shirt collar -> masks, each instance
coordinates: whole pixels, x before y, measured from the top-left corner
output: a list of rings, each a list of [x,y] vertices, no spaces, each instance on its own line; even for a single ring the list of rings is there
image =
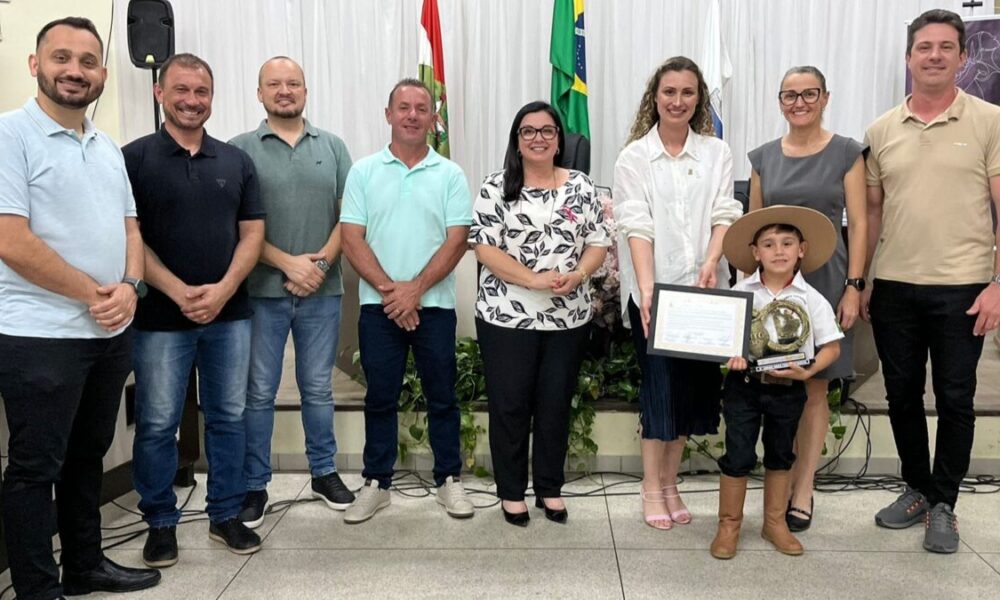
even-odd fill
[[[170,154],[183,153],[185,156],[190,154],[187,149],[183,147],[170,135],[165,126],[161,126],[159,133],[159,137],[164,149]],[[202,143],[197,156],[205,155],[204,156],[213,158],[217,156],[217,141],[213,138],[205,131],[203,135]]]
[[[948,108],[935,118],[932,122],[940,122],[954,120],[959,120],[963,114],[968,101],[968,95],[960,88],[956,88],[957,92],[956,96]],[[909,108],[909,101],[913,94],[908,94],[901,106],[900,122],[905,122],[910,119],[923,123]]]
[[[701,146],[702,136],[695,132],[689,126],[687,138],[681,152],[676,157],[672,157],[666,150],[659,136],[657,126],[654,125],[645,136],[645,140],[647,145],[648,156],[651,161],[663,156],[672,159],[678,159],[688,156],[697,161],[699,157]]]
[[[801,272],[802,271],[797,271],[789,285],[785,289],[791,288],[804,293],[807,291],[807,284]],[[760,276],[760,270],[756,269],[753,273],[747,276],[745,280],[745,285],[759,289],[766,289],[766,287],[763,283]]]
[[[267,122],[267,119],[263,119],[255,132],[259,139],[264,139],[265,137],[272,136],[276,137],[277,135],[270,127]],[[307,135],[311,137],[318,137],[319,133],[317,129],[306,119],[304,119],[304,135]]]
[[[416,165],[412,168],[429,167],[438,164],[441,160],[440,156],[432,147],[428,146],[428,154]],[[389,149],[390,144],[386,144],[380,154],[381,159],[383,163],[388,164],[395,162],[403,164],[401,160],[396,157]]]
[[[25,104],[23,108],[29,115],[39,126],[45,135],[50,137],[59,133],[71,134],[76,139],[76,131],[72,129],[67,129],[57,122],[42,109],[38,103],[37,98],[31,98]],[[84,121],[84,128],[83,139],[87,139],[96,135],[97,131],[92,121],[85,116]]]

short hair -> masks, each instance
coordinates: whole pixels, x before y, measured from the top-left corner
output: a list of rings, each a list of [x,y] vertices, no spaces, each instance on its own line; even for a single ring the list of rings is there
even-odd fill
[[[910,55],[914,44],[914,40],[916,32],[925,27],[931,24],[944,24],[952,26],[958,33],[959,48],[960,52],[965,52],[966,32],[965,25],[960,16],[954,12],[942,9],[931,9],[921,14],[909,24],[907,31],[907,45],[906,56]]]
[[[762,227],[756,231],[750,244],[756,246],[760,237],[766,233],[774,232],[777,233],[790,233],[795,234],[800,242],[806,241],[805,240],[802,233],[798,228],[793,225],[785,223],[772,223]]]
[[[103,41],[96,27],[92,21],[84,17],[65,17],[50,22],[43,26],[37,35],[36,40],[36,52],[41,45],[48,32],[53,28],[59,26],[66,26],[90,32],[98,41],[103,56],[104,46]]]
[[[281,60],[286,60],[291,62],[296,65],[303,74],[303,84],[305,84],[305,79],[304,70],[298,62],[288,56],[278,55],[270,58],[265,61],[262,64],[258,72],[258,87],[261,86],[263,70],[265,66],[274,61]]]
[[[419,79],[413,78],[404,78],[396,83],[389,94],[387,108],[391,108],[394,96],[394,95],[399,88],[406,87],[415,87],[423,89],[427,93],[429,98],[433,101],[433,95],[427,85]]]
[[[159,81],[164,81],[170,69],[176,65],[180,67],[191,69],[203,69],[208,73],[214,91],[214,76],[211,68],[208,63],[196,55],[188,53],[179,53],[171,56],[162,64],[159,74]]]
[[[804,65],[800,66],[795,66],[787,70],[782,78],[781,83],[782,85],[787,78],[792,75],[804,74],[816,77],[820,84],[821,92],[826,93],[827,89],[826,79],[824,75],[817,67],[809,65]]]

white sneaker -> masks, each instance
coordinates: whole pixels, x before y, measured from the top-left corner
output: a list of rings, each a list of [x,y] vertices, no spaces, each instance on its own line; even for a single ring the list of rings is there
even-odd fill
[[[455,518],[468,518],[474,516],[475,510],[473,505],[467,496],[461,481],[449,476],[444,484],[437,488],[436,499],[437,503],[441,504],[449,515]]]
[[[389,490],[379,489],[377,480],[367,480],[359,491],[355,500],[346,510],[344,516],[344,522],[350,524],[360,523],[369,520],[378,511],[390,505],[391,499]]]

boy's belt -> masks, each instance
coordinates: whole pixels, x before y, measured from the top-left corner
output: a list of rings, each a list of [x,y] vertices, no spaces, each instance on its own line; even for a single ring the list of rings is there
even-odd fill
[[[746,380],[749,384],[749,378],[753,378],[765,385],[772,385],[791,386],[794,380],[787,378],[776,377],[765,372],[755,373],[748,372]]]

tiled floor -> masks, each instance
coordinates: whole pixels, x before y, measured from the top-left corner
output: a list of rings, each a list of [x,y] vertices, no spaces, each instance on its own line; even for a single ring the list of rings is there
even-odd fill
[[[530,526],[523,530],[504,523],[497,507],[482,508],[472,520],[451,520],[430,497],[413,497],[423,492],[393,493],[391,506],[363,525],[344,525],[339,514],[317,503],[303,503],[267,517],[260,531],[265,549],[250,557],[235,556],[207,538],[207,522],[195,522],[179,527],[180,563],[164,571],[159,587],[127,596],[94,594],[92,598],[270,600],[381,598],[432,599],[468,598],[679,599],[833,599],[956,598],[1000,598],[1000,495],[962,495],[958,507],[964,542],[958,555],[932,555],[921,550],[922,528],[893,532],[875,527],[871,518],[876,509],[894,498],[889,492],[873,491],[817,495],[815,526],[800,537],[808,550],[802,558],[781,556],[759,537],[761,493],[749,491],[740,555],[728,562],[712,560],[706,549],[714,533],[717,496],[714,477],[695,477],[681,485],[695,522],[663,533],[644,526],[639,515],[638,484],[631,478],[607,475],[580,480],[568,485],[565,492],[588,495],[566,498],[571,520],[566,526],[548,522],[533,508]],[[278,474],[269,489],[272,501],[310,497],[307,474]],[[143,537],[106,552],[115,561],[139,567]],[[131,523],[137,517],[109,504],[105,509],[105,527]],[[204,476],[200,475],[188,509],[204,507]],[[489,481],[466,478],[468,488],[493,491]],[[358,474],[344,474],[345,481],[354,488],[362,483]],[[122,505],[134,509],[136,498],[133,493],[120,499]],[[493,496],[473,495],[476,504],[492,504]],[[0,578],[0,588],[10,580],[6,572]]]

